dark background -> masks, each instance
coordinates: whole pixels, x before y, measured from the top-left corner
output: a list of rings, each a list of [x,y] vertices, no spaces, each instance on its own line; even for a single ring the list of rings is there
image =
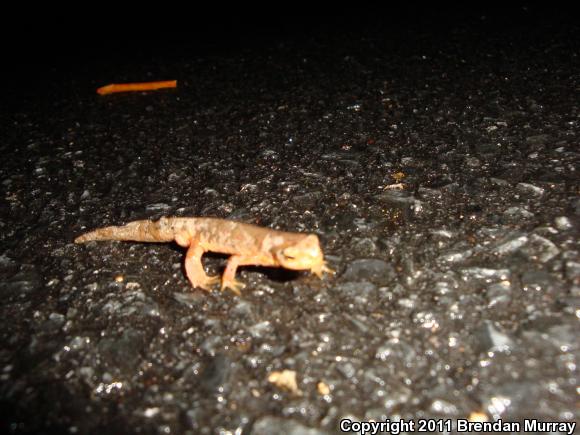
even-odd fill
[[[273,41],[303,40],[313,35],[364,34],[381,32],[391,34],[394,29],[403,33],[429,30],[432,39],[450,37],[454,29],[471,28],[474,33],[484,28],[490,32],[511,32],[516,29],[533,33],[540,23],[575,23],[578,16],[572,3],[535,2],[456,2],[388,2],[382,6],[357,7],[353,5],[310,5],[295,3],[279,3],[276,7],[255,5],[241,8],[237,4],[201,5],[185,4],[181,6],[108,4],[99,2],[87,7],[38,4],[33,6],[11,5],[5,10],[2,29],[4,58],[7,70],[29,67],[44,67],[62,65],[78,65],[98,59],[137,58],[144,56],[169,54],[189,49],[197,53],[233,51],[246,47],[258,47],[269,44]]]
[[[507,46],[513,37],[526,38],[533,44],[534,38],[542,38],[541,32],[557,32],[560,27],[577,27],[577,12],[572,3],[535,2],[428,2],[388,2],[384,5],[359,7],[354,5],[281,3],[276,5],[257,4],[241,7],[237,4],[174,5],[112,4],[98,2],[89,6],[48,4],[29,5],[13,4],[6,7],[1,28],[3,68],[1,73],[6,79],[5,102],[18,102],[26,97],[53,98],[51,87],[74,79],[83,79],[92,69],[94,78],[106,64],[121,69],[141,64],[161,64],[164,60],[187,59],[193,56],[231,54],[245,50],[267,49],[283,42],[301,44],[313,37],[330,46],[343,43],[350,38],[386,36],[393,46],[403,52],[409,44],[416,47],[416,41],[423,39],[424,46],[436,47],[470,34],[481,40],[486,34],[498,39],[505,33]],[[474,44],[468,37],[464,44]],[[43,90],[51,95],[43,97]]]

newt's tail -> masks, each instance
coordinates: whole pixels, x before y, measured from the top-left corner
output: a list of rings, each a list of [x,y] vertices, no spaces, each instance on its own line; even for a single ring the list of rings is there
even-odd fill
[[[78,244],[93,241],[112,240],[146,242],[168,242],[174,239],[172,232],[167,230],[168,229],[164,222],[158,221],[154,222],[147,220],[142,220],[129,223],[123,226],[113,226],[101,228],[88,232],[76,238],[74,242]]]

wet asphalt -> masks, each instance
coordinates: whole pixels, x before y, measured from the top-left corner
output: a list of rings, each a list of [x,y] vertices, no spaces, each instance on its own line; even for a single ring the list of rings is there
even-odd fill
[[[74,47],[62,47],[51,57],[39,49],[20,63],[19,78],[7,92],[1,117],[0,306],[0,421],[3,433],[140,433],[144,434],[283,433],[319,435],[339,432],[340,421],[416,421],[432,418],[454,427],[459,420],[522,422],[526,419],[569,423],[578,421],[578,378],[580,298],[579,194],[580,80],[580,34],[577,24],[566,14],[515,8],[508,14],[406,14],[403,23],[392,16],[327,21],[286,19],[249,30],[231,20],[231,37],[215,40],[196,32],[167,32],[166,39],[132,49],[133,37],[123,34],[115,49],[75,53]],[[334,275],[321,280],[307,273],[255,267],[242,268],[237,277],[247,285],[240,298],[229,292],[192,290],[183,272],[183,250],[174,244],[108,242],[74,245],[73,238],[92,228],[166,216],[216,216],[283,230],[317,233]],[[99,96],[94,90],[107,83],[178,79],[177,89]],[[208,255],[204,263],[209,273],[218,274],[226,262],[224,256]],[[98,47],[97,38],[87,38],[85,46]]]

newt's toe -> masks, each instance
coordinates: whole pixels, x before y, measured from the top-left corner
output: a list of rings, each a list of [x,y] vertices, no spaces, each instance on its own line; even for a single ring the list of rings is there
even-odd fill
[[[313,273],[320,279],[322,279],[324,273],[328,274],[333,275],[337,272],[336,271],[327,266],[326,263],[322,263],[312,268],[311,271]]]
[[[192,282],[193,287],[197,287],[201,288],[206,291],[211,291],[214,286],[218,283],[220,279],[219,276],[207,276],[205,279],[201,280],[197,280],[196,282]]]
[[[229,288],[232,292],[239,296],[241,296],[241,292],[240,290],[244,288],[245,284],[239,281],[235,280],[222,280],[221,290],[224,291]]]

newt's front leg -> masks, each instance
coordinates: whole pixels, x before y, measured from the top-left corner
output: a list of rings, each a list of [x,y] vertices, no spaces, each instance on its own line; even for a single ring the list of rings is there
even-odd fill
[[[240,289],[241,291],[246,285],[240,282],[235,279],[235,276],[238,266],[249,265],[255,264],[255,260],[251,258],[245,257],[241,255],[231,255],[228,260],[227,265],[223,274],[222,279],[221,289],[222,291],[229,288],[237,295],[241,295]]]
[[[207,291],[211,291],[211,287],[220,280],[218,276],[208,276],[204,271],[201,259],[205,251],[204,249],[197,241],[190,238],[185,235],[180,235],[176,237],[177,243],[182,246],[188,246],[188,248],[185,259],[185,270],[188,278],[193,287],[199,287]]]

